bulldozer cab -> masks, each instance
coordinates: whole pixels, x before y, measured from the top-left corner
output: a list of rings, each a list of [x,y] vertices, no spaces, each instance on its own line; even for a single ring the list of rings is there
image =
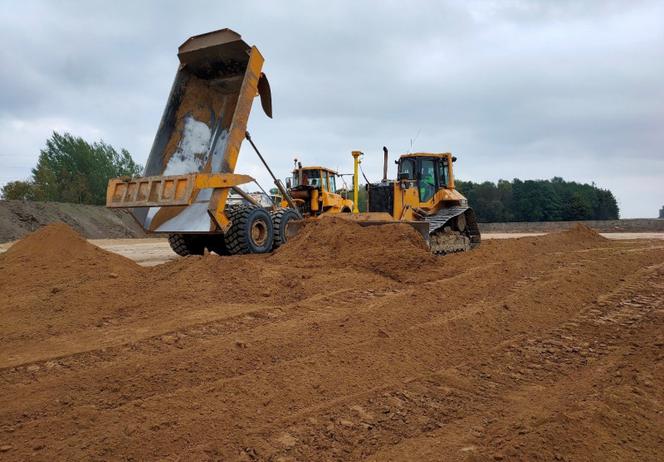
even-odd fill
[[[425,203],[430,202],[436,193],[442,189],[454,189],[454,186],[451,166],[455,158],[449,153],[442,154],[410,154],[402,156],[398,161],[398,179],[401,184],[402,189],[406,189],[417,188],[417,195],[419,203]]]

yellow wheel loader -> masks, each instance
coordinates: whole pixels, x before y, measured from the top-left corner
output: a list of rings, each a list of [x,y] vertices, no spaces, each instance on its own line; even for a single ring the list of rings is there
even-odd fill
[[[337,190],[337,179],[340,175],[332,169],[318,166],[304,167],[296,161],[296,166],[292,173],[292,177],[286,179],[287,196],[280,201],[281,208],[271,212],[275,229],[274,249],[278,247],[299,231],[304,223],[301,219],[314,219],[322,216],[341,213],[350,214],[353,208],[353,201],[344,198]]]
[[[258,49],[245,43],[237,33],[227,28],[188,38],[178,49],[179,66],[142,178],[118,178],[110,180],[107,191],[107,207],[131,208],[134,216],[147,232],[167,234],[173,250],[180,255],[202,254],[205,249],[221,254],[261,253],[271,251],[276,243],[283,242],[286,237],[279,234],[284,212],[277,214],[262,207],[237,186],[254,181],[253,177],[234,173],[242,141],[246,138],[264,162],[246,130],[248,119],[254,98],[259,95],[265,114],[272,116],[271,94],[267,77],[261,72],[264,60]],[[245,198],[245,203],[229,205],[228,198],[231,189]],[[289,197],[283,185],[275,179],[277,186],[288,201]],[[302,218],[292,205],[290,214]]]
[[[291,178],[286,179],[286,186],[293,202],[305,218],[338,213],[351,213],[353,208],[353,201],[344,198],[337,190],[337,179],[340,175],[335,171],[325,167],[315,166],[303,167],[296,159],[296,165]],[[281,206],[288,207],[287,201],[283,200]]]
[[[384,153],[383,178],[381,182],[367,184],[368,213],[356,213],[354,217],[361,225],[379,225],[388,223],[401,222],[411,225],[423,236],[434,254],[445,254],[469,250],[480,244],[481,238],[474,211],[469,207],[467,199],[454,188],[453,164],[457,159],[449,153],[415,153],[402,155],[397,161],[398,171],[396,180],[387,180],[387,149],[383,147]],[[356,150],[353,154],[355,161],[355,179],[362,153]],[[355,190],[357,198],[357,181],[355,181]]]

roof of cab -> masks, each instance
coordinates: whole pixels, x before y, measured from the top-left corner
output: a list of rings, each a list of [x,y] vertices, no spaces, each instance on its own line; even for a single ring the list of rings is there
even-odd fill
[[[401,158],[422,157],[439,157],[437,158],[447,157],[453,155],[450,153],[411,153],[407,154],[404,154],[399,157]]]
[[[333,174],[338,175],[338,172],[332,169],[326,167],[316,166],[304,166],[303,165],[302,170],[322,170],[333,173]],[[296,173],[299,169],[294,169],[292,173]]]

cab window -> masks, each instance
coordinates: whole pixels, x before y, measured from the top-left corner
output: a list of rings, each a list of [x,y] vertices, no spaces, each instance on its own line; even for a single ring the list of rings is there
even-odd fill
[[[407,179],[408,180],[415,180],[415,159],[402,159],[399,164],[399,174],[398,179],[401,180]]]
[[[302,185],[314,186],[315,187],[320,187],[321,185],[320,170],[302,170]],[[293,175],[293,187],[297,187],[300,186],[299,179],[299,175],[296,170]]]
[[[332,193],[336,193],[336,182],[335,175],[331,173],[329,175],[329,185],[328,192]]]
[[[420,202],[425,202],[431,199],[436,191],[436,187],[434,161],[433,159],[420,159],[419,178],[419,188]]]
[[[305,183],[309,185],[317,188],[322,186],[322,181],[321,176],[319,170],[305,170],[304,173],[306,179]]]
[[[442,187],[448,187],[449,173],[449,167],[448,163],[447,158],[443,158],[438,160],[438,184]]]

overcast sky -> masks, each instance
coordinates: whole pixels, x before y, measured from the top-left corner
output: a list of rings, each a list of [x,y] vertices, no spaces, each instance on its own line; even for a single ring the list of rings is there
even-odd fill
[[[364,169],[371,180],[381,177],[382,145],[389,147],[393,158],[408,151],[451,152],[457,154],[456,176],[473,181],[562,177],[611,189],[618,199],[622,217],[654,217],[664,202],[664,1],[562,1],[448,2],[380,1],[290,2],[262,1],[116,1],[40,1],[0,2],[0,183],[27,177],[51,131],[68,131],[91,141],[101,139],[117,147],[127,148],[138,162],[145,163],[178,64],[176,48],[189,36],[225,27],[232,28],[261,50],[272,89],[274,120],[267,119],[256,100],[248,128],[274,170],[285,178],[296,155],[306,164],[324,164],[346,173],[352,171],[351,149],[365,152]],[[256,176],[266,187],[271,186],[250,147],[244,144],[236,171]]]

